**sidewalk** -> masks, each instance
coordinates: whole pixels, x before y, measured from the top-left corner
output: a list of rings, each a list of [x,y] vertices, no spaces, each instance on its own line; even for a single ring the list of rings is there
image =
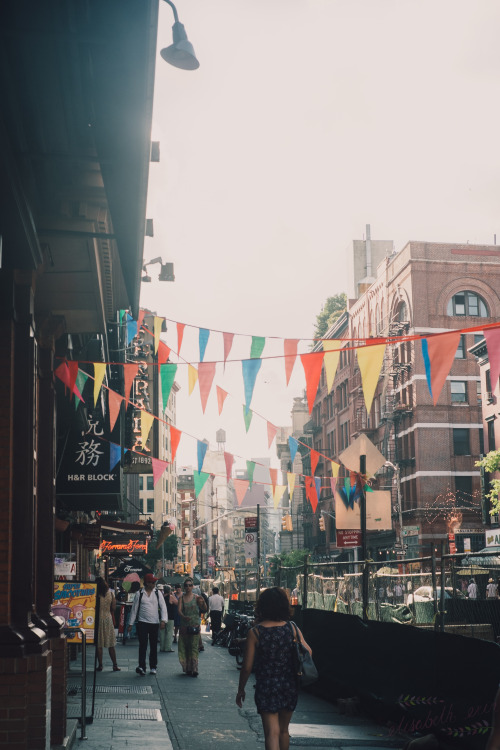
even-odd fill
[[[202,750],[216,742],[218,748],[253,750],[264,746],[261,722],[254,705],[252,692],[253,678],[247,684],[247,701],[242,711],[234,704],[239,675],[234,658],[223,648],[211,646],[210,636],[204,634],[205,651],[200,654],[200,676],[195,679],[182,674],[176,653],[159,653],[158,674],[140,677],[136,674],[138,643],[135,639],[117,647],[118,663],[122,672],[113,673],[106,648],[104,656],[104,671],[97,673],[94,719],[86,728],[87,739],[81,740],[81,726],[76,727],[76,717],[80,716],[81,696],[81,675],[79,662],[72,662],[68,682],[68,749],[83,748],[87,750],[121,750],[125,747],[139,747],[149,750]],[[302,692],[290,727],[291,747],[306,747],[310,750],[332,747],[348,750],[352,748],[376,749],[403,748],[404,739],[390,737],[386,729],[363,717],[341,715],[337,706]],[[91,712],[94,656],[94,649],[91,645],[87,655],[87,714]]]

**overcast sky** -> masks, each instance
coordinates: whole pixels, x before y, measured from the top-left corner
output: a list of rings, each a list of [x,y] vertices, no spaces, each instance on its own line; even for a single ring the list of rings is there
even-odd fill
[[[179,71],[157,58],[153,139],[161,141],[161,162],[150,167],[148,216],[154,219],[155,238],[146,240],[145,259],[161,256],[175,265],[175,282],[143,285],[141,302],[159,315],[188,324],[181,355],[198,362],[198,327],[250,335],[311,339],[316,316],[326,298],[344,291],[351,295],[349,246],[353,239],[363,239],[368,222],[374,239],[393,239],[397,250],[410,240],[492,244],[500,226],[497,221],[500,193],[499,105],[500,89],[499,0],[227,0],[176,0],[177,11],[200,62],[198,71]],[[266,419],[277,425],[287,424],[294,396],[300,395],[305,383],[299,361],[287,390],[282,360],[263,365],[251,406],[264,418],[254,418],[247,436],[243,426],[241,364],[219,366],[206,415],[202,415],[198,387],[188,399],[186,366],[179,367],[178,428],[198,439],[208,438],[214,448],[216,428],[227,429],[227,450],[246,458],[267,455]],[[161,2],[158,50],[171,44],[172,10]],[[196,464],[196,440],[185,437],[178,451],[181,462]],[[204,360],[222,359],[222,335],[212,333]],[[218,418],[215,391],[216,382],[230,392],[222,417]],[[249,357],[250,338],[236,338],[232,356]],[[165,339],[175,350],[178,336],[172,323]],[[279,342],[265,347],[264,356],[283,351]]]

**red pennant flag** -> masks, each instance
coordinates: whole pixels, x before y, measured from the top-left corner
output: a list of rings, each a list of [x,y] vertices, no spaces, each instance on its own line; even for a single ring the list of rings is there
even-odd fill
[[[223,333],[224,353],[224,366],[225,368],[226,361],[232,347],[234,337],[234,333]]]
[[[238,479],[234,479],[233,482],[235,489],[238,505],[241,506],[243,500],[248,488],[249,484],[249,480]]]
[[[138,373],[139,365],[135,363],[131,364],[124,364],[124,389],[125,403],[127,408],[130,399],[130,395],[133,382]]]
[[[433,402],[435,406],[451,368],[457,349],[461,333],[458,331],[436,336],[432,336],[427,339],[428,352],[431,369],[431,383]]]
[[[76,381],[78,374],[79,367],[78,366],[78,361],[68,361],[69,375],[69,385],[70,393],[73,394],[76,383]]]
[[[110,431],[114,431],[113,430],[120,411],[121,404],[124,399],[121,395],[110,389],[108,391],[108,401],[110,424]]]
[[[312,476],[305,476],[305,487],[306,497],[309,501],[311,505],[313,512],[316,512],[318,501],[316,488],[314,480]]]
[[[286,382],[287,386],[288,386],[296,359],[299,339],[284,339],[284,351],[285,355],[284,359],[285,363]]]
[[[157,482],[161,477],[165,470],[168,464],[168,461],[161,460],[156,458],[152,458],[153,478],[153,485],[156,486]]]
[[[177,450],[182,433],[181,431],[171,425],[170,426],[171,448],[171,459],[172,463],[174,462]]]
[[[274,498],[275,489],[277,482],[277,476],[278,470],[275,468],[269,468],[270,475],[271,479],[272,489],[272,494]]]
[[[185,325],[185,324],[181,323],[177,323],[177,338],[178,336],[177,352],[178,356],[180,353],[182,344]]]
[[[228,452],[224,452],[224,457],[226,468],[226,475],[228,483],[231,478],[232,472],[232,468],[234,461],[234,456]]]
[[[311,474],[314,476],[318,463],[320,454],[315,450],[311,449],[310,455],[311,467]]]
[[[216,364],[215,362],[200,362],[198,366],[198,377],[201,400],[203,413],[204,413],[214,377],[215,376]]]
[[[67,362],[62,362],[60,366],[53,372],[65,385],[70,391],[70,396],[73,392],[82,402],[83,399],[79,390],[76,386],[76,380],[71,388],[71,376],[70,369]]]
[[[268,444],[268,448],[270,448],[273,441],[276,435],[277,431],[277,427],[268,421],[267,422],[267,426]]]
[[[320,378],[324,355],[323,351],[317,352],[300,355],[304,370],[306,379],[307,393],[307,397],[309,409],[309,413],[311,413],[314,405],[314,401],[317,393]]]
[[[158,344],[157,361],[159,366],[167,363],[170,355],[171,349],[165,343],[160,340]]]
[[[223,407],[224,402],[228,394],[228,393],[217,385],[216,387],[218,404],[218,411],[219,415],[221,415]]]
[[[137,330],[140,331],[142,323],[144,319],[146,312],[144,309],[140,309],[139,312],[137,323]]]

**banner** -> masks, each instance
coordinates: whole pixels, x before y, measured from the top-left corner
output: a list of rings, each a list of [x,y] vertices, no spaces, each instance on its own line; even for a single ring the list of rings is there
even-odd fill
[[[86,635],[87,644],[96,642],[94,638],[96,615],[96,593],[97,585],[93,582],[75,582],[55,581],[54,586],[54,599],[52,607],[52,615],[63,617],[65,622],[64,627],[70,629],[75,629],[74,633],[69,632],[66,639],[70,643],[80,643],[83,635],[76,629],[83,628]]]

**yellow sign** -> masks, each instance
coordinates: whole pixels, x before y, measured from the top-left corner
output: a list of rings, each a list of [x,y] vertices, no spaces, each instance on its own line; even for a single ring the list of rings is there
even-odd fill
[[[79,629],[84,628],[86,635],[87,643],[94,643],[96,599],[96,584],[92,582],[81,582],[55,581],[54,586],[54,600],[51,613],[55,616],[62,616],[65,621],[65,626],[69,631],[66,639],[71,643],[78,643],[83,639]],[[72,628],[75,632],[71,633]]]

